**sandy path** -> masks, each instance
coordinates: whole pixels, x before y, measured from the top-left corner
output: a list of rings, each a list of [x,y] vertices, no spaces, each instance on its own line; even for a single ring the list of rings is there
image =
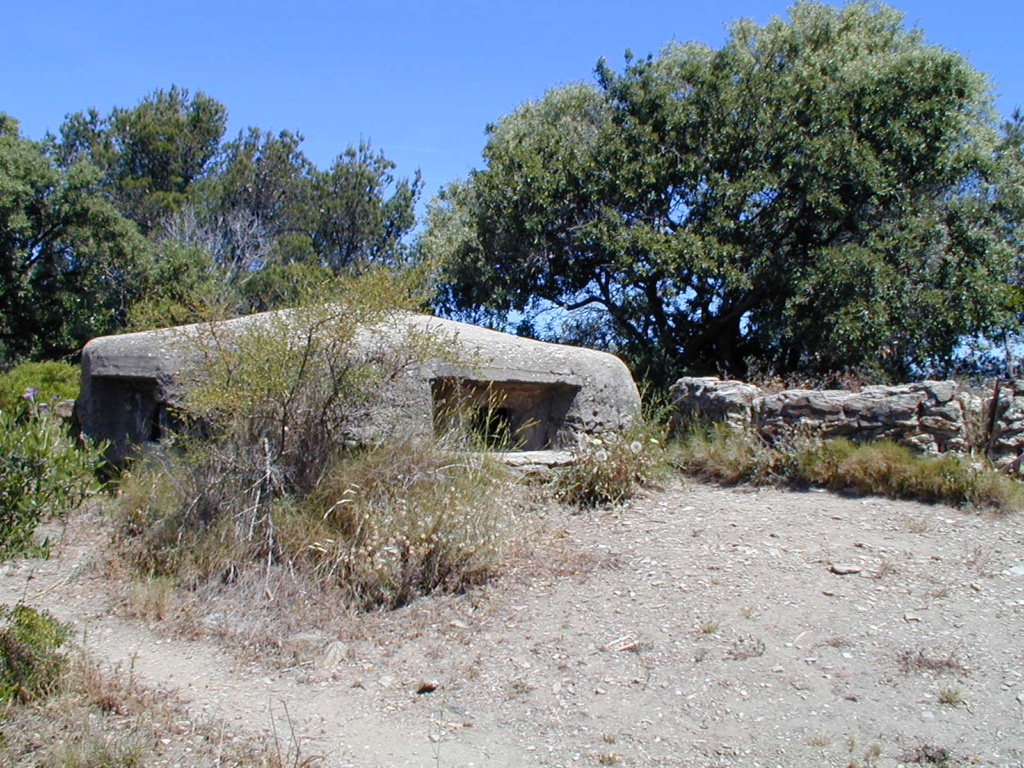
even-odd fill
[[[153,685],[176,688],[194,707],[240,730],[299,734],[303,755],[322,754],[326,766],[889,766],[922,764],[945,750],[951,765],[1023,766],[1024,760],[1024,543],[1018,517],[1000,518],[917,504],[823,494],[692,486],[650,495],[614,512],[569,516],[553,513],[548,523],[558,552],[539,567],[521,569],[474,595],[424,600],[402,611],[368,616],[333,635],[345,651],[325,666],[311,662],[286,669],[244,661],[211,641],[170,640],[137,621],[116,616],[90,558],[98,545],[72,524],[58,558],[4,565],[0,579],[0,602],[27,601],[75,622],[94,655],[127,666]],[[433,694],[415,693],[424,680],[441,684]]]

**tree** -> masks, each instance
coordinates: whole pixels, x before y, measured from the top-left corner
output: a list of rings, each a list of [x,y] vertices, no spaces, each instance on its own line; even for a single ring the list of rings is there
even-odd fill
[[[644,373],[660,379],[688,370],[744,375],[751,364],[775,373],[832,371],[856,365],[902,377],[921,366],[948,363],[962,338],[994,329],[1004,315],[1010,247],[994,201],[998,138],[985,79],[958,54],[925,44],[919,30],[904,28],[901,13],[884,6],[857,2],[838,8],[815,2],[799,2],[789,8],[789,22],[776,17],[762,28],[747,19],[734,22],[723,48],[672,42],[657,56],[628,60],[621,74],[599,61],[596,86],[573,84],[555,89],[489,126],[483,169],[448,187],[431,207],[420,247],[445,265],[439,306],[450,313],[482,308],[499,315],[515,310],[532,319],[545,307],[560,307],[588,338],[607,336]]]
[[[123,217],[100,192],[100,172],[84,159],[75,161],[65,168],[57,167],[40,143],[20,137],[16,120],[0,113],[0,364],[25,357],[55,357],[74,353],[92,336],[112,332],[123,324],[141,274],[147,266],[148,246],[134,225]]]
[[[381,152],[374,152],[368,142],[363,141],[356,147],[350,146],[338,157],[328,171],[313,171],[309,234],[317,262],[337,271],[364,263],[398,264],[406,259],[402,241],[415,224],[415,204],[423,186],[418,170],[412,180],[395,178],[392,172],[396,165]]]
[[[191,185],[207,172],[218,153],[225,128],[227,115],[225,106],[200,91],[191,97],[188,90],[173,86],[168,90],[156,90],[131,109],[115,108],[103,119],[95,109],[69,115],[62,126],[60,140],[53,139],[55,155],[63,167],[85,157],[102,170],[106,190],[120,210],[139,225],[144,234],[151,232],[165,216],[181,207]]]

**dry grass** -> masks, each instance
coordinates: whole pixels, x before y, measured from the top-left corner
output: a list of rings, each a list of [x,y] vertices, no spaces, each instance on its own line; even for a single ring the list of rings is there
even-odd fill
[[[743,432],[722,424],[695,426],[682,436],[672,452],[675,464],[684,472],[704,480],[725,483],[783,484],[824,487],[839,491],[991,509],[1006,513],[1024,508],[1024,485],[989,468],[972,466],[954,455],[928,456],[915,454],[908,449],[890,442],[856,445],[844,439],[822,441],[803,438],[786,445],[771,447],[751,432]]]
[[[309,495],[278,497],[263,514],[246,507],[232,513],[221,512],[204,522],[189,501],[203,493],[203,473],[223,471],[213,464],[198,472],[192,463],[176,469],[173,456],[164,458],[161,465],[137,470],[124,489],[115,512],[115,551],[137,580],[124,598],[129,612],[150,621],[160,621],[176,635],[215,635],[235,646],[263,653],[275,653],[280,638],[313,628],[333,626],[350,611],[401,607],[428,592],[462,592],[493,577],[512,552],[522,532],[523,487],[485,453],[462,451],[443,439],[407,439],[338,453]]]
[[[103,668],[83,654],[73,653],[69,667],[63,672],[58,686],[46,697],[32,702],[8,706],[0,723],[0,764],[12,768],[134,768],[157,766],[187,765],[191,768],[293,768],[306,759],[284,744],[252,738],[229,737],[215,722],[197,722],[179,702],[165,692],[147,689],[135,680],[130,670]]]

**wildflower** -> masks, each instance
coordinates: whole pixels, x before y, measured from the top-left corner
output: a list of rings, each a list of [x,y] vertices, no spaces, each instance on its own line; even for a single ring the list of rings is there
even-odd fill
[[[33,401],[36,395],[38,395],[39,391],[36,387],[27,387],[22,395],[22,398],[31,401]]]
[[[638,441],[633,441],[629,446],[630,452],[635,455],[639,454],[643,449],[642,444]]]

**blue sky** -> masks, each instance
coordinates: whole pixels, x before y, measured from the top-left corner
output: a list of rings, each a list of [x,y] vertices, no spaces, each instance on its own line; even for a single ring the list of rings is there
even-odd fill
[[[114,106],[133,106],[148,92],[174,84],[210,95],[228,106],[230,135],[249,125],[302,132],[306,154],[323,168],[349,144],[365,137],[397,163],[400,176],[422,169],[428,194],[479,164],[485,126],[525,100],[541,96],[547,88],[570,81],[591,79],[595,62],[602,56],[618,69],[627,46],[639,55],[656,51],[672,38],[721,45],[728,21],[747,16],[762,24],[772,15],[785,15],[787,3],[750,0],[715,2],[632,0],[626,2],[537,0],[353,2],[180,0],[172,3],[63,0],[32,2],[8,0],[1,11],[4,29],[0,60],[0,109],[20,120],[23,133],[35,139],[58,128],[65,114],[94,106],[104,114]],[[1024,68],[1019,43],[1024,26],[1024,4],[1019,0],[910,0],[895,3],[931,42],[964,53],[975,67],[992,78],[998,111],[1007,117],[1016,105],[1024,106]]]

